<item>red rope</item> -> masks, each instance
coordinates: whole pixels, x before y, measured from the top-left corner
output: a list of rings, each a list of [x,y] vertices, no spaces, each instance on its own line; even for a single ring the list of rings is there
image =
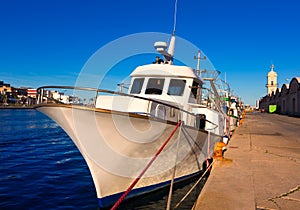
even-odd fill
[[[148,169],[164,148],[172,137],[177,129],[181,124],[181,121],[179,121],[175,128],[174,128],[172,132],[168,138],[164,143],[159,149],[154,156],[148,163],[139,175],[132,183],[128,188],[122,195],[114,205],[111,209],[112,210],[118,209],[117,208],[128,194],[133,188],[136,184],[141,178]]]

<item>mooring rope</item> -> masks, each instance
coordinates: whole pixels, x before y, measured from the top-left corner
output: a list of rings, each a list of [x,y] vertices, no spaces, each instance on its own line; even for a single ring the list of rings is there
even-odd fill
[[[202,175],[197,181],[186,194],[175,206],[174,209],[176,209],[187,197],[199,183],[206,174],[210,169],[212,165],[213,165],[215,161],[213,161],[206,169],[204,173]]]
[[[166,210],[170,210],[171,207],[172,195],[174,182],[176,170],[176,166],[178,157],[179,146],[181,134],[182,128],[182,126],[180,126],[179,134],[178,135],[177,142],[176,155],[175,160],[174,167],[171,180],[169,192],[167,204],[167,206]]]
[[[210,151],[210,142],[211,144],[210,140],[211,141],[210,137],[211,139],[211,135],[210,131],[208,131],[207,144],[207,152],[206,165],[208,166],[209,165]]]
[[[128,194],[133,188],[141,178],[148,169],[159,155],[167,144],[172,137],[175,133],[178,128],[181,124],[181,121],[179,121],[176,126],[173,130],[170,135],[167,139],[159,149],[153,157],[148,163],[142,171],[138,176],[132,183],[113,206],[111,209],[112,210],[118,209],[117,208]]]

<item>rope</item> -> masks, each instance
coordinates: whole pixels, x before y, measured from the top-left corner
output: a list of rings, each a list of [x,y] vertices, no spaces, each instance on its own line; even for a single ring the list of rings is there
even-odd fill
[[[177,141],[176,155],[174,167],[171,180],[169,192],[167,204],[167,206],[166,210],[170,210],[171,206],[172,195],[174,182],[176,170],[177,158],[178,158],[179,144],[181,135],[182,127],[180,127],[179,133]]]
[[[186,194],[175,206],[174,209],[176,209],[187,197],[199,183],[205,175],[210,169],[211,167],[214,163],[214,161],[208,166],[210,167],[207,167],[205,171],[202,175],[197,181]]]
[[[208,160],[210,157],[210,131],[208,131],[208,135],[207,139],[208,137],[207,144],[207,152],[206,165],[208,166],[209,165],[209,161]]]
[[[112,210],[118,209],[117,208],[128,194],[133,188],[145,173],[155,160],[162,151],[172,137],[175,133],[175,132],[180,125],[181,125],[181,121],[179,121],[176,126],[173,130],[168,138],[159,149],[154,156],[148,163],[139,175],[132,183],[113,206],[111,209]]]
[[[227,114],[226,119],[226,135],[229,136],[230,136],[230,118]]]

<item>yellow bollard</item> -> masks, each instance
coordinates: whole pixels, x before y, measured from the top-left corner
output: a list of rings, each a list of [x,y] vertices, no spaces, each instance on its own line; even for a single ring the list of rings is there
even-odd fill
[[[223,142],[216,142],[214,146],[214,158],[217,157],[217,158],[219,157],[223,157],[223,151],[227,150],[226,149],[226,144]]]

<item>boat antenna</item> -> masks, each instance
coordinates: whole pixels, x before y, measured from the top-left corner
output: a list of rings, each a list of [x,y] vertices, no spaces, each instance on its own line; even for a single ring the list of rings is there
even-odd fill
[[[173,31],[172,35],[175,35],[176,30],[177,16],[177,8],[178,0],[175,0],[174,15],[174,24]]]
[[[173,64],[173,60],[175,48],[175,34],[176,30],[177,14],[177,6],[178,0],[175,0],[174,13],[174,26],[172,34],[169,45],[168,52],[168,53],[171,57],[171,59],[169,63],[172,64]]]
[[[177,8],[177,4],[178,0],[175,0],[174,17],[174,26],[172,34],[169,45],[168,46],[166,42],[160,42],[162,41],[156,42],[155,41],[154,46],[157,51],[158,52],[164,56],[164,63],[173,64],[173,60],[175,48],[175,38],[176,24]],[[167,47],[169,49],[166,51]]]

